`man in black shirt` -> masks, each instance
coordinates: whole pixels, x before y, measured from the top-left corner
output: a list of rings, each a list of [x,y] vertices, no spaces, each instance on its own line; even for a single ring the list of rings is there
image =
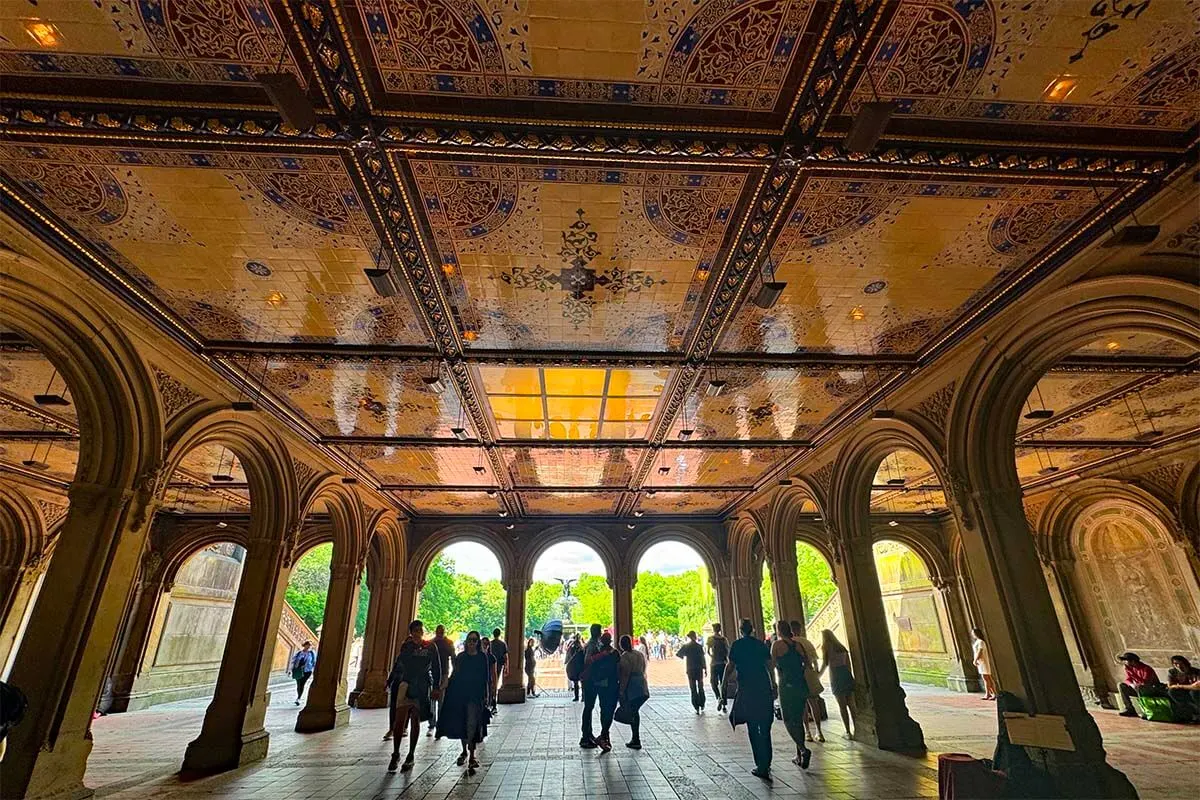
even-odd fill
[[[726,703],[723,690],[724,676],[728,660],[729,643],[722,633],[721,623],[713,623],[713,635],[708,638],[706,648],[710,661],[711,685],[718,703],[717,711],[725,711]]]
[[[686,669],[693,707],[697,714],[701,713],[705,705],[704,677],[707,673],[704,650],[697,640],[697,635],[695,631],[689,631],[687,635],[688,641],[678,650],[677,657],[686,659]]]
[[[491,646],[491,653],[496,662],[497,678],[491,688],[490,701],[491,708],[494,714],[496,708],[498,687],[508,672],[507,656],[508,652],[507,644],[501,637],[501,628],[494,628]]]
[[[586,666],[581,677],[584,701],[580,747],[587,749],[596,749],[599,745],[593,733],[593,714],[597,698],[597,688],[594,680]],[[597,653],[601,647],[601,625],[593,623],[589,628],[590,638],[584,650],[585,665],[589,658]]]
[[[435,634],[432,643],[436,649],[440,666],[441,678],[440,688],[444,694],[449,678],[450,670],[450,662],[454,655],[454,645],[446,638],[444,625],[438,624],[435,629]],[[440,712],[442,707],[442,701],[438,699],[433,702],[433,717],[429,723],[427,736],[433,736],[436,726],[437,716]]]

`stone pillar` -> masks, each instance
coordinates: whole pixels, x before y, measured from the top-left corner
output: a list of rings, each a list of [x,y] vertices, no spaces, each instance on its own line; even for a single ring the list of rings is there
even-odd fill
[[[870,539],[864,536],[845,542],[836,537],[842,558],[835,559],[834,568],[843,604],[843,613],[849,647],[855,667],[857,712],[855,738],[886,750],[919,751],[925,749],[922,729],[909,715],[900,683]]]
[[[933,584],[938,593],[942,609],[946,616],[949,628],[954,662],[947,677],[947,687],[958,692],[982,692],[982,684],[978,671],[973,662],[973,650],[970,638],[969,625],[961,603],[961,597],[957,590],[958,582],[957,576],[944,576],[931,579]]]
[[[742,618],[749,618],[757,629],[760,624],[761,612],[756,611],[756,606],[753,595],[753,581],[749,576],[739,575],[731,578],[731,592],[734,604],[734,614],[736,618],[733,629],[729,634],[731,638],[741,635],[738,626]]]
[[[506,595],[505,640],[508,647],[508,673],[500,675],[497,699],[499,703],[516,704],[525,702],[525,692],[523,666],[523,658],[525,642],[526,597],[530,584],[524,581],[511,580],[505,585]]]
[[[394,645],[397,650],[400,644],[408,634],[408,625],[416,618],[416,614],[419,604],[419,596],[424,584],[424,579],[418,580],[404,577],[401,582],[400,593],[397,603],[396,634],[394,638]]]
[[[1117,687],[1113,686],[1110,674],[1091,636],[1073,578],[1075,558],[1062,556],[1046,559],[1045,564],[1045,576],[1052,603],[1063,609],[1062,628],[1070,657],[1077,659],[1090,677],[1090,685],[1081,687],[1084,692],[1091,692],[1096,702],[1104,708],[1116,709]],[[1086,684],[1089,680],[1085,675],[1082,682]],[[1053,603],[1056,596],[1059,602]]]
[[[151,492],[156,479],[150,475],[137,492],[75,481],[69,491],[69,511],[44,580],[53,590],[40,593],[8,680],[23,690],[30,701],[23,722],[11,731],[3,764],[3,794],[7,797],[75,796],[86,793],[82,781],[92,744],[90,725],[148,535],[150,521],[157,505]]]
[[[207,709],[201,733],[188,746],[181,771],[184,778],[225,771],[265,757],[270,739],[263,724],[270,697],[268,684],[287,582],[290,572],[288,538],[281,532],[276,540],[251,540],[247,551],[214,695]]]
[[[999,689],[1016,694],[1030,714],[1061,717],[1074,751],[1026,746],[1035,762],[1052,773],[1063,796],[1097,798],[1136,797],[1136,791],[1124,774],[1108,765],[1099,730],[1084,704],[1062,633],[1055,621],[1055,612],[1025,515],[1019,486],[999,487],[984,491],[977,490],[960,474],[951,473],[951,484],[965,524],[963,542],[972,580],[976,585],[982,623]]]
[[[349,655],[353,638],[362,570],[357,564],[339,563],[331,566],[329,587],[321,631],[320,649],[317,654],[315,668],[305,706],[298,715],[295,727],[296,732],[316,732],[328,730],[348,724],[350,717],[347,680]]]
[[[135,685],[139,675],[152,664],[169,604],[170,586],[165,584],[160,554],[149,550],[143,557],[141,569],[130,603],[130,610],[118,651],[117,660],[112,675],[112,697],[106,713],[120,713],[131,710],[131,699],[136,692]],[[136,710],[138,706],[134,701],[132,708]]]
[[[734,598],[733,582],[729,579],[712,575],[714,590],[717,596],[718,614],[719,620],[723,626],[725,635],[731,640],[737,635],[738,619]]]
[[[387,708],[388,700],[387,678],[394,658],[399,621],[397,609],[402,583],[401,578],[385,577],[378,580],[370,597],[361,666],[355,689],[351,693],[349,703],[356,708]]]
[[[633,624],[632,593],[637,578],[623,574],[608,577],[608,583],[613,592],[614,634],[614,646],[621,635],[634,635]]]
[[[768,560],[768,565],[771,571],[773,594],[777,620],[798,621],[806,628],[807,622],[804,612],[803,602],[798,582],[797,565],[793,551],[791,559],[783,558],[776,560]]]
[[[8,582],[7,594],[8,598],[0,625],[0,669],[7,665],[12,654],[30,603],[34,601],[39,580],[45,571],[40,563],[38,567],[0,567],[0,571],[12,570],[4,579]]]

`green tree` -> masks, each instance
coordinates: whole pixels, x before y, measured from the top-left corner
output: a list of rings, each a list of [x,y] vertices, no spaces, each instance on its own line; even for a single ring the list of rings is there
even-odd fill
[[[285,594],[285,600],[310,629],[316,631],[322,626],[330,577],[330,567],[332,556],[332,543],[326,543],[312,548],[299,559],[292,571]]]
[[[526,633],[528,634],[535,630],[540,630],[554,615],[554,602],[561,594],[561,586],[556,583],[552,584],[544,581],[537,581],[532,584],[526,596]]]
[[[461,631],[458,614],[461,607],[461,602],[455,590],[455,566],[453,561],[440,554],[431,565],[427,573],[425,584],[421,591],[418,612],[418,618],[428,622],[431,628],[439,624],[445,625],[448,629],[456,632]]]
[[[355,618],[355,626],[354,637],[360,637],[364,635],[370,602],[370,592],[366,578],[366,572],[364,569],[360,584],[359,591],[357,612]]]
[[[573,617],[576,622],[587,624],[597,623],[605,627],[613,625],[613,599],[612,592],[605,577],[585,574],[581,575],[578,581],[572,588],[572,594],[580,600],[573,612]]]
[[[815,615],[837,591],[829,565],[816,549],[806,543],[796,542],[796,548],[798,581],[804,604],[806,622],[812,620]]]
[[[763,576],[762,582],[760,588],[760,595],[763,614],[762,627],[761,634],[765,635],[770,633],[770,630],[776,621],[771,577],[768,569],[764,568],[762,572]]]

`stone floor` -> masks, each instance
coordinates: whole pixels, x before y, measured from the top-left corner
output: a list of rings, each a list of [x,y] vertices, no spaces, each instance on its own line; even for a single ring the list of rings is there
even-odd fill
[[[931,755],[921,758],[886,753],[841,738],[839,720],[827,723],[827,743],[817,745],[811,769],[804,774],[788,762],[793,751],[782,725],[775,725],[775,781],[768,786],[749,775],[749,749],[744,730],[732,731],[724,718],[712,711],[700,718],[692,713],[685,692],[661,689],[643,711],[643,751],[634,753],[619,745],[609,754],[577,749],[579,706],[556,692],[520,706],[504,706],[479,754],[484,767],[472,778],[454,765],[458,744],[422,738],[412,773],[388,775],[385,770],[390,745],[381,741],[385,717],[383,710],[355,711],[351,725],[325,734],[301,735],[291,731],[297,709],[283,693],[277,694],[266,721],[272,735],[270,756],[263,762],[236,772],[184,784],[174,775],[187,742],[198,732],[205,701],[190,701],[97,720],[86,782],[101,796],[120,798],[405,798],[529,798],[602,797],[611,800],[783,797],[900,799],[937,796],[935,752],[952,750],[991,755],[994,706],[974,696],[912,686],[908,704],[929,738]],[[1121,719],[1112,712],[1096,712],[1114,763],[1128,773],[1145,799],[1193,796],[1200,755],[1195,746],[1200,729]],[[614,742],[625,740],[627,728],[614,726]]]

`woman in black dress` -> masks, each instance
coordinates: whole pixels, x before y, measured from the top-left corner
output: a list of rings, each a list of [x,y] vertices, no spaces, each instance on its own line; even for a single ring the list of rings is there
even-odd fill
[[[524,671],[527,678],[526,693],[528,697],[537,697],[535,690],[535,675],[536,669],[535,644],[533,638],[529,638],[524,652]]]
[[[831,630],[826,629],[822,631],[823,664],[820,671],[829,670],[833,693],[838,703],[847,738],[854,738],[851,729],[851,718],[857,714],[854,700],[855,680],[852,673],[850,656],[848,650],[836,637]]]
[[[754,636],[754,629],[749,619],[742,619],[740,625],[741,637],[730,646],[729,659],[734,668],[738,689],[729,717],[731,723],[734,727],[745,722],[756,766],[751,773],[764,780],[770,780],[770,769],[772,758],[770,731],[774,718],[774,684],[769,667],[771,659],[770,651],[765,643]]]
[[[476,758],[476,745],[486,737],[487,732],[490,670],[488,657],[480,648],[481,637],[478,631],[471,631],[466,638],[465,649],[455,657],[453,670],[437,722],[437,736],[462,740],[462,751],[456,762],[460,767],[466,763],[471,774],[480,766]]]

